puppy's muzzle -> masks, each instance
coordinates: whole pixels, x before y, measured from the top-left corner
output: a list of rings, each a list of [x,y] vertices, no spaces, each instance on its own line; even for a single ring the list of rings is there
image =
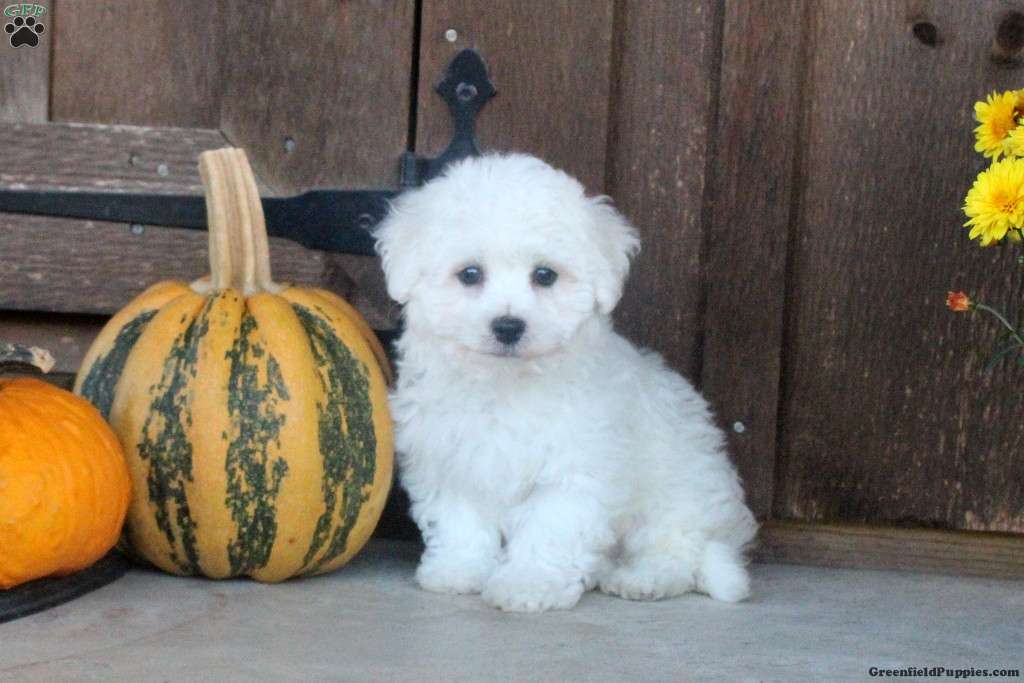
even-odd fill
[[[492,331],[496,339],[502,344],[508,346],[512,346],[519,342],[523,335],[526,329],[526,322],[522,319],[510,316],[503,316],[493,320],[491,324]]]

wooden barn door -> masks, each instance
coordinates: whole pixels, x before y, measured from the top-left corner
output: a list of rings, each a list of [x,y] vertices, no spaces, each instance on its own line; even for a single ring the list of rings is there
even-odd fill
[[[789,244],[777,462],[773,516],[785,519],[903,524],[965,530],[1024,533],[1024,372],[1011,362],[984,369],[999,330],[987,319],[950,313],[943,304],[947,289],[965,289],[1016,314],[1024,292],[1024,269],[1015,262],[1019,249],[981,249],[966,239],[960,207],[967,188],[984,161],[973,150],[972,103],[990,92],[1023,86],[1021,16],[1006,2],[913,1],[853,2],[829,0],[809,3],[797,152],[797,189]]]

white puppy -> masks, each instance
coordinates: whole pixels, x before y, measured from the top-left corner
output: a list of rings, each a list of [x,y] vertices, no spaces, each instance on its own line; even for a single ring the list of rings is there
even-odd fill
[[[399,198],[377,233],[389,294],[404,306],[405,331],[399,342],[399,379],[392,400],[401,478],[427,546],[415,576],[424,589],[453,593],[478,593],[490,604],[506,610],[529,611],[572,607],[592,587],[630,599],[660,599],[696,589],[724,602],[744,599],[750,589],[742,551],[757,529],[734,470],[724,451],[724,440],[700,394],[653,353],[639,350],[613,331],[609,315],[619,299],[638,240],[633,229],[605,198],[587,198],[577,180],[527,155],[488,155],[455,163],[442,176]]]

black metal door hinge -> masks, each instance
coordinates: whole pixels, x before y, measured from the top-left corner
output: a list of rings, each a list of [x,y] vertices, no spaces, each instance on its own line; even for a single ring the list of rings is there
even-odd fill
[[[371,232],[387,212],[389,202],[398,192],[382,189],[315,189],[297,196],[262,198],[268,235],[290,239],[312,249],[362,255],[374,255],[374,242]],[[206,230],[205,200],[202,196],[136,193],[33,191],[0,189],[0,212],[32,214]],[[453,136],[447,148],[436,158],[422,158],[408,151],[400,159],[399,174],[401,188],[415,187],[440,173],[448,163],[480,152],[475,139],[475,119],[488,100],[496,94],[482,59],[474,50],[464,49],[455,56],[435,89],[447,103],[453,122]]]
[[[442,80],[435,86],[435,90],[447,103],[453,123],[453,136],[447,148],[436,158],[417,157],[413,152],[405,152],[401,162],[401,184],[403,188],[418,186],[439,174],[448,163],[465,157],[479,155],[480,151],[475,138],[475,120],[484,105],[498,93],[489,78],[485,64],[475,51],[467,49],[457,54],[450,64]]]

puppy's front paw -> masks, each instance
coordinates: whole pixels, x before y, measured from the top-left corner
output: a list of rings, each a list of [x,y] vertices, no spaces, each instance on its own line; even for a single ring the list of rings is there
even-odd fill
[[[417,582],[423,589],[434,592],[453,594],[465,594],[480,593],[493,569],[495,563],[474,559],[458,559],[450,557],[432,557],[423,559],[417,569],[415,577]]]
[[[537,612],[553,609],[569,609],[578,602],[584,590],[584,581],[582,576],[574,572],[554,570],[531,566],[506,564],[498,568],[487,581],[482,594],[483,601],[504,611],[525,612]]]

